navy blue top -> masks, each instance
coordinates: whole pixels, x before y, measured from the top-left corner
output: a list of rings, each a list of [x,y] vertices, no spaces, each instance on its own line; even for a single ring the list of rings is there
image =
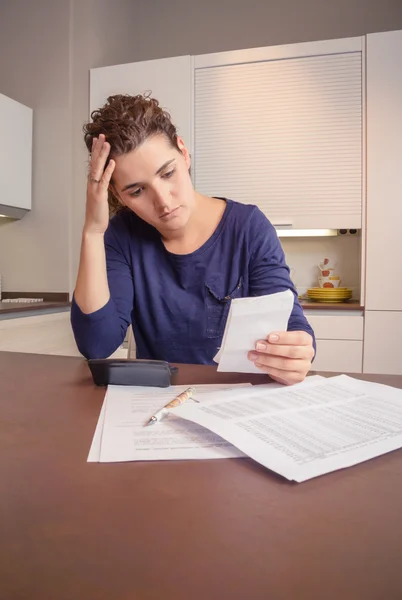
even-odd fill
[[[110,299],[105,306],[91,314],[84,314],[73,299],[71,314],[72,326],[79,351],[87,358],[102,358],[110,356],[123,342],[128,327],[132,322],[137,350],[137,358],[166,360],[170,362],[204,364],[214,364],[213,359],[221,343],[231,299],[241,297],[258,296],[291,289],[296,297],[287,330],[303,330],[315,337],[298,301],[296,291],[290,279],[283,251],[274,228],[258,207],[226,200],[226,208],[217,229],[204,245],[191,254],[177,255],[167,251],[157,230],[143,221],[127,208],[112,218],[105,234],[105,243]]]

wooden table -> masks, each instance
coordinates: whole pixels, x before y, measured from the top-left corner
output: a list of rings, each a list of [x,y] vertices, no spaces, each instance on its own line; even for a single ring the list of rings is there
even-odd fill
[[[107,464],[86,463],[86,459],[105,392],[93,385],[84,359],[10,353],[0,353],[0,599],[5,600],[184,600],[401,600],[402,594],[402,451],[394,452],[354,467],[298,484],[289,482],[248,459]],[[217,373],[213,367],[181,367],[177,383],[191,383],[245,380]],[[402,377],[370,378],[402,387]]]

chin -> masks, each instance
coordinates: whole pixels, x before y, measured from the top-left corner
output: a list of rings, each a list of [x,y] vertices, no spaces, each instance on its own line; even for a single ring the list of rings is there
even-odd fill
[[[187,225],[188,219],[177,219],[166,223],[162,225],[160,229],[167,232],[168,231],[178,231],[183,229]]]

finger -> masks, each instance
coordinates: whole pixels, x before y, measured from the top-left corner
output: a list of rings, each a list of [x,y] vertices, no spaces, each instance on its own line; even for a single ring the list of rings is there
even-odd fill
[[[91,183],[98,183],[101,179],[103,175],[105,168],[106,161],[110,151],[110,145],[108,142],[104,142],[101,150],[99,156],[95,160],[91,161],[90,174],[90,179]]]
[[[312,359],[314,354],[313,346],[293,346],[289,345],[287,346],[268,343],[264,339],[257,342],[255,347],[257,351],[264,354],[268,354],[274,356],[280,356],[295,359]]]
[[[106,169],[105,169],[101,179],[101,184],[107,187],[109,186],[113,172],[115,168],[115,160],[111,159]]]
[[[273,379],[285,385],[292,385],[300,382],[304,380],[307,372],[292,371],[284,371],[280,369],[270,368],[259,364],[255,365],[263,372],[269,375]]]
[[[91,156],[91,162],[95,161],[95,160],[99,153],[98,140],[97,136],[96,138],[95,136],[92,141]]]
[[[270,333],[268,337],[268,342],[270,343],[284,345],[307,346],[311,346],[313,341],[311,335],[305,331],[281,331]]]
[[[266,354],[261,353],[257,353],[253,352],[249,353],[248,358],[256,364],[261,364],[265,366],[280,369],[286,371],[291,371],[308,370],[311,364],[311,361],[306,359],[293,359],[286,357],[274,356]]]
[[[92,160],[94,161],[98,158],[103,146],[104,142],[105,142],[105,138],[104,134],[100,134],[98,138],[93,138],[92,150],[91,155]]]

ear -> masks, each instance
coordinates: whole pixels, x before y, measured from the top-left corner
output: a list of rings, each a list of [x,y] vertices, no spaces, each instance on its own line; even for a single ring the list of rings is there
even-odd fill
[[[188,169],[190,169],[191,165],[191,157],[189,152],[182,138],[178,136],[177,139],[177,144],[180,151],[182,153],[186,163]]]

